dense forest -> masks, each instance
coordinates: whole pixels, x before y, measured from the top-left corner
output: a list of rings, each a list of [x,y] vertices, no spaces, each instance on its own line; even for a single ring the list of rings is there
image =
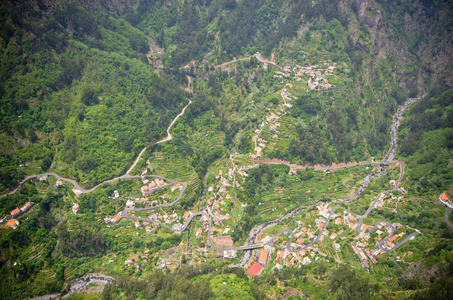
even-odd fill
[[[4,2],[2,10],[10,13],[2,15],[2,50],[6,59],[2,59],[1,109],[2,139],[3,147],[1,184],[3,189],[16,182],[22,171],[14,167],[20,164],[36,162],[36,168],[46,172],[49,168],[76,179],[86,186],[93,185],[125,171],[133,158],[146,143],[153,143],[166,134],[165,128],[187,101],[188,94],[177,88],[174,79],[163,74],[159,75],[150,68],[145,54],[149,48],[145,35],[125,21],[104,15],[95,16],[73,2],[68,2],[56,7],[36,8],[29,2],[20,3]]]

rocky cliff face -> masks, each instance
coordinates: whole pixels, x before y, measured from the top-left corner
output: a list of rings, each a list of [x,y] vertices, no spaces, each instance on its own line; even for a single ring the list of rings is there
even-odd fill
[[[349,19],[349,30],[356,50],[371,54],[371,58],[363,62],[367,74],[371,73],[381,59],[391,58],[393,62],[393,69],[389,70],[400,83],[401,87],[405,92],[422,94],[427,90],[438,85],[453,87],[453,72],[452,68],[453,54],[453,30],[448,30],[453,24],[450,7],[427,6],[418,0],[414,1],[358,0],[344,0],[341,5]],[[359,38],[360,33],[359,28],[365,24],[370,33],[370,42]]]
[[[430,277],[437,277],[445,275],[445,272],[437,265],[432,266],[428,267],[423,260],[418,262],[413,263],[408,267],[404,273],[404,277],[409,279],[418,281],[425,285],[431,285]]]

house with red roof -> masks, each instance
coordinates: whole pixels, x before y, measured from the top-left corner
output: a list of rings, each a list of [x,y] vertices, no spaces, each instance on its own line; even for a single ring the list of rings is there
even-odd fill
[[[117,223],[123,218],[119,215],[117,215],[112,218],[112,222]]]
[[[389,243],[393,243],[397,238],[397,236],[395,235],[390,238],[388,240]]]
[[[32,204],[31,202],[27,202],[21,209],[21,211],[25,212],[29,210],[31,208]]]
[[[21,212],[19,208],[17,208],[12,211],[11,212],[11,216],[14,217],[18,216],[20,213]]]
[[[6,226],[10,227],[11,228],[16,229],[18,227],[19,223],[18,221],[14,219],[10,219],[7,223]]]
[[[76,203],[75,202],[72,208],[73,213],[76,214],[77,213],[79,209],[79,205]]]
[[[451,208],[453,208],[453,203],[450,201],[448,196],[444,193],[440,195],[439,199],[442,203]]]
[[[261,264],[266,265],[267,263],[268,258],[269,254],[269,251],[267,250],[261,250],[260,255],[258,261]]]
[[[257,276],[263,271],[264,267],[258,263],[256,262],[255,261],[247,271],[248,274],[252,276]]]

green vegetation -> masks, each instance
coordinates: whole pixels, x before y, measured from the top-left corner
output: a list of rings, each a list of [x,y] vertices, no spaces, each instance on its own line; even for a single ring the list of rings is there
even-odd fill
[[[303,226],[319,234],[317,205],[341,206],[362,215],[380,192],[394,188],[388,183],[401,175],[396,165],[386,166],[384,174],[372,180],[357,200],[353,197],[367,175],[378,172],[378,165],[358,166],[329,171],[299,170],[291,177],[289,166],[262,164],[239,174],[238,169],[271,158],[302,165],[381,160],[389,150],[392,119],[399,104],[426,91],[427,95],[407,109],[398,132],[397,156],[406,166],[400,190],[386,196],[363,222],[370,226],[381,220],[397,226],[398,242],[414,231],[422,233],[392,252],[376,254],[377,262],[366,271],[351,245],[358,243],[357,232],[342,221],[328,223],[329,234],[310,250],[310,263],[298,264],[275,258],[290,239],[283,234],[272,246],[269,263],[259,277],[250,277],[245,273],[258,251],[243,269],[228,267],[241,261],[243,251],[227,260],[207,245],[207,223],[197,216],[184,233],[177,234],[152,222],[137,222],[125,218],[117,223],[108,221],[132,202],[140,208],[174,201],[180,192],[166,188],[144,196],[140,190],[144,184],[141,178],[115,180],[77,198],[70,183],[57,184],[55,178],[28,180],[17,192],[0,199],[0,299],[18,299],[61,292],[74,280],[90,273],[103,273],[117,279],[99,294],[73,294],[68,299],[272,299],[315,298],[368,299],[381,297],[428,299],[450,295],[453,272],[452,232],[444,221],[445,207],[438,200],[440,193],[453,191],[453,107],[448,42],[451,30],[451,0],[409,2],[381,0],[346,3],[329,0],[268,1],[192,0],[181,1],[141,0],[132,5],[123,1],[91,3],[76,0],[53,3],[26,0],[1,2],[0,13],[0,194],[7,194],[27,175],[55,172],[88,188],[125,173],[143,148],[147,147],[130,175],[153,174],[188,184],[179,202],[169,207],[128,213],[138,217],[155,218],[171,226],[187,222],[184,212],[209,211],[217,231],[213,237],[230,235],[236,247],[245,244],[253,227],[281,218],[301,206],[310,206],[260,233],[258,241],[285,228],[297,231]],[[6,227],[12,210],[32,201],[32,209],[17,216],[18,229]],[[172,140],[156,143],[167,135],[167,127],[189,101],[193,101],[171,129]],[[390,236],[383,228],[381,233],[372,232],[366,246],[374,250],[379,239]],[[334,240],[341,250],[335,249],[330,234],[345,231]],[[264,65],[261,58],[279,65]],[[314,237],[303,236],[304,245]],[[80,208],[76,214],[72,210],[76,203]]]
[[[426,97],[412,107],[408,113],[401,131],[405,135],[402,140],[400,149],[409,169],[409,180],[414,187],[421,194],[441,193],[442,191],[449,190],[453,187],[453,123],[453,90],[449,89],[440,88],[433,91]]]

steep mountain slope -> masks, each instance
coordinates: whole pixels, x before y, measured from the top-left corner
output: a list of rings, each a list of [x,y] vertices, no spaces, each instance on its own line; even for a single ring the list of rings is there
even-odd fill
[[[225,0],[158,0],[70,1],[34,0],[0,3],[0,196],[11,190],[27,175],[53,172],[88,188],[124,173],[137,160],[129,174],[76,197],[71,182],[57,182],[54,177],[26,181],[15,193],[0,199],[0,298],[18,299],[67,291],[72,281],[90,273],[104,273],[117,279],[101,294],[103,299],[155,298],[160,299],[222,298],[277,299],[300,297],[357,299],[434,297],[450,292],[453,272],[453,234],[445,220],[451,220],[438,194],[453,191],[452,73],[452,0],[265,0],[247,1]],[[391,143],[392,120],[399,106],[412,96],[421,98],[405,110],[399,131],[395,159],[403,162],[382,165]],[[266,240],[275,236],[264,273],[255,278],[244,273]],[[239,250],[235,259],[209,243],[220,236],[241,250],[258,243],[257,252]],[[12,210],[32,201],[33,207],[16,218],[21,223],[16,230],[4,225]],[[309,250],[281,257],[288,244],[294,248],[313,243]],[[357,232],[354,217],[366,212],[366,216],[361,232]],[[171,130],[172,140],[155,143],[166,136],[169,123],[181,113]],[[395,244],[382,253],[378,245],[391,237]],[[338,214],[327,224],[326,219],[334,205]],[[288,238],[289,229],[298,233],[294,240]],[[167,178],[161,182],[150,174]],[[125,210],[132,205],[142,210]]]
[[[90,186],[125,171],[134,157],[146,143],[155,141],[166,134],[165,128],[184,105],[188,94],[177,88],[175,83],[165,75],[159,76],[149,67],[145,54],[149,48],[146,36],[123,20],[110,17],[105,13],[94,14],[72,2],[36,6],[31,2],[4,2],[1,7],[4,12],[2,19],[1,101],[2,147],[2,190],[15,183],[22,174],[38,173],[51,169],[79,180],[83,185]],[[29,164],[29,168],[17,169],[19,164]]]

